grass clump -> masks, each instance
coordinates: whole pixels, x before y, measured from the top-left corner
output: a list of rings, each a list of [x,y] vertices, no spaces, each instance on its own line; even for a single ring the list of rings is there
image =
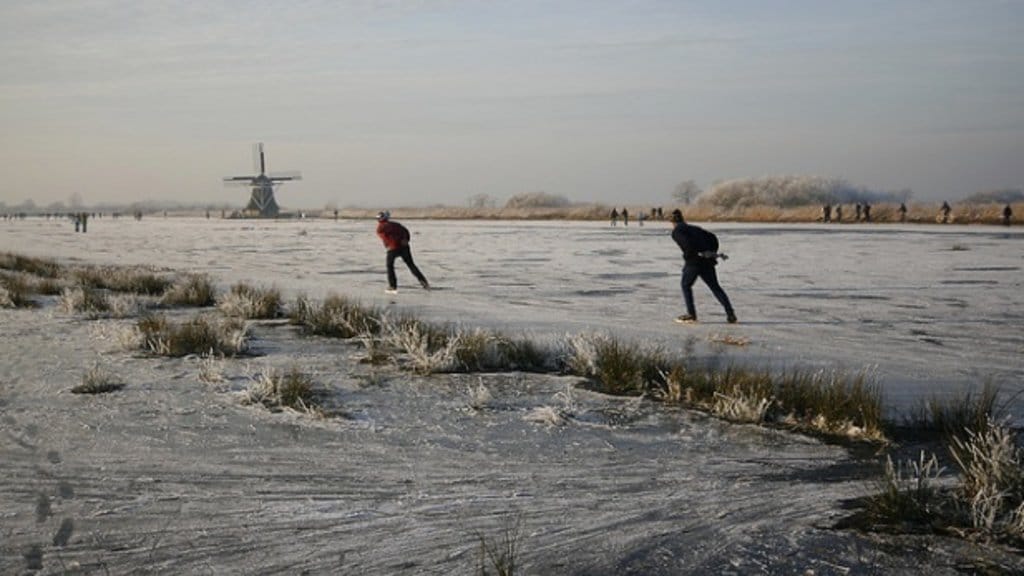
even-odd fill
[[[27,273],[38,277],[55,279],[63,275],[63,268],[60,264],[53,260],[41,258],[32,258],[6,252],[0,254],[0,268],[11,271]]]
[[[470,372],[479,371],[515,370],[532,371],[541,371],[548,367],[552,355],[528,339],[515,339],[496,332],[479,329],[470,330],[458,329],[450,334],[449,340],[455,340],[455,350],[456,362],[460,368]]]
[[[254,287],[244,283],[238,283],[216,303],[218,307],[225,315],[247,319],[271,319],[280,317],[283,312],[283,301],[280,290],[273,288]]]
[[[10,274],[4,273],[0,275],[0,308],[26,308],[35,307],[36,304],[32,297],[33,292],[30,285],[21,274]]]
[[[863,500],[863,510],[846,521],[848,525],[871,529],[878,525],[899,527],[903,530],[923,529],[987,540],[1006,542],[1018,546],[1024,544],[1024,458],[1018,433],[1005,424],[988,421],[981,430],[966,430],[945,440],[958,474],[956,480],[941,485],[939,481],[945,469],[939,467],[936,455],[926,458],[923,451],[916,462],[911,461],[904,467],[893,466],[891,457],[887,457],[886,469],[877,493]]]
[[[571,336],[568,342],[569,351],[565,360],[566,369],[570,373],[594,380],[602,392],[620,395],[635,395],[662,386],[668,365],[661,350],[655,349],[646,349],[636,344],[624,343],[603,334]]]
[[[289,409],[304,413],[322,415],[314,389],[312,377],[293,366],[286,372],[280,372],[272,368],[260,374],[254,381],[248,391],[248,401],[260,404],[274,411]]]
[[[884,475],[878,483],[878,493],[866,500],[866,519],[872,523],[933,525],[941,516],[944,503],[940,491],[939,480],[945,469],[939,466],[937,457],[933,454],[928,458],[922,449],[917,460],[907,460],[895,465],[890,455],[886,457],[886,463]]]
[[[134,268],[110,266],[94,267],[90,266],[74,270],[73,274],[80,286],[109,290],[115,292],[125,292],[137,294],[154,296],[162,294],[172,283],[168,278],[150,272]]]
[[[966,515],[971,527],[985,535],[997,537],[1009,537],[1018,541],[1024,541],[1024,459],[1016,433],[1004,425],[990,423],[981,431],[968,430],[951,440],[950,452],[960,471],[961,479],[957,492],[961,509]]]
[[[948,439],[962,435],[966,432],[981,433],[989,427],[989,423],[997,419],[998,409],[996,405],[1000,388],[988,382],[977,392],[969,390],[958,396],[943,399],[934,396],[929,400],[921,404],[907,419],[906,426],[915,435],[937,435]]]
[[[95,365],[83,375],[82,382],[71,389],[71,392],[77,394],[96,394],[107,393],[119,390],[125,386],[114,376],[97,365]]]
[[[141,335],[141,347],[150,352],[161,356],[179,357],[191,354],[199,355],[216,354],[232,356],[243,353],[247,350],[248,328],[244,322],[237,319],[217,319],[213,317],[201,315],[180,324],[170,323],[164,315],[145,315],[138,321],[137,328]]]
[[[79,286],[64,289],[59,300],[59,307],[68,314],[81,313],[93,318],[98,318],[110,311],[110,304],[105,294],[98,290],[87,286]]]
[[[407,353],[414,372],[423,375],[440,372],[456,372],[461,365],[458,356],[462,335],[458,333],[451,334],[446,331],[440,330],[429,324],[411,318],[402,318],[395,320],[384,318],[382,324],[384,340],[389,346]]]
[[[668,402],[677,403],[710,412],[727,420],[758,423],[775,423],[796,429],[834,437],[879,440],[885,439],[881,393],[877,386],[868,383],[865,374],[848,377],[835,373],[794,371],[777,375],[768,371],[731,367],[718,371],[690,367],[680,363],[670,370],[655,395]]]
[[[785,413],[785,420],[794,422],[798,426],[828,434],[856,438],[884,439],[884,422],[881,393],[878,386],[868,382],[867,375],[862,372],[851,377],[839,373],[822,371],[810,372],[795,371],[784,375],[774,385],[778,408]]]
[[[198,377],[200,381],[212,384],[226,382],[224,357],[216,355],[212,351],[201,357],[199,363]]]
[[[207,274],[187,274],[173,282],[164,292],[160,300],[161,305],[174,307],[175,306],[206,307],[214,305],[216,300],[216,291],[212,281]]]
[[[522,536],[521,523],[519,519],[513,521],[507,520],[498,536],[490,537],[478,532],[477,537],[480,543],[479,558],[479,576],[513,576],[517,573],[518,567],[520,543]]]
[[[319,305],[300,295],[291,310],[290,319],[293,324],[299,325],[304,332],[308,334],[341,338],[352,338],[364,334],[380,334],[382,313],[378,309],[365,307],[341,295],[330,295]]]

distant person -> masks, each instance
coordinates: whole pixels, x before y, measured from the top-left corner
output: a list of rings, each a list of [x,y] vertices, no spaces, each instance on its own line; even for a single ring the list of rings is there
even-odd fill
[[[637,221],[639,226],[642,227],[644,222],[646,218],[646,214],[644,211],[640,211],[637,216]]]
[[[862,218],[862,206],[859,202],[855,204],[855,222],[860,222]]]
[[[948,223],[951,210],[951,208],[948,202],[944,201],[940,209],[941,219],[942,224]]]
[[[870,215],[871,206],[869,203],[865,202],[863,206],[863,216],[865,222],[871,222],[871,213]]]
[[[663,211],[662,207],[659,206],[657,209],[657,216],[658,220],[663,220]]]
[[[1004,225],[1009,226],[1011,223],[1012,214],[1012,210],[1010,204],[1007,204],[1004,208],[1002,214],[1003,217],[1002,222]]]
[[[830,204],[825,204],[823,207],[822,219],[825,224],[831,222],[831,211],[832,209]]]
[[[624,225],[624,226],[628,226],[629,216],[627,208],[624,207],[621,213]]]
[[[718,241],[715,235],[697,226],[687,225],[679,208],[671,212],[671,220],[674,224],[672,237],[682,251],[684,262],[681,277],[681,288],[687,313],[674,319],[678,323],[689,324],[698,322],[694,303],[692,287],[698,277],[702,279],[725,310],[728,323],[736,323],[737,319],[728,296],[719,284],[715,268],[719,256],[725,260],[726,256],[718,253]]]
[[[394,262],[396,258],[400,257],[425,290],[430,288],[428,281],[414,263],[409,244],[410,234],[406,227],[395,221],[390,220],[390,214],[386,210],[377,214],[378,225],[376,232],[383,242],[387,252],[386,262],[388,285],[386,292],[390,294],[397,294],[397,279],[394,267]]]
[[[618,217],[619,215],[617,209],[613,208],[610,215],[611,226],[616,226],[618,221]]]
[[[901,223],[906,222],[906,218],[907,208],[905,203],[901,203],[898,209],[899,215],[899,220]]]
[[[651,219],[653,220],[657,219],[657,208],[653,207],[651,209]]]
[[[842,222],[842,204],[837,204],[836,208],[835,209],[835,220],[838,224]]]

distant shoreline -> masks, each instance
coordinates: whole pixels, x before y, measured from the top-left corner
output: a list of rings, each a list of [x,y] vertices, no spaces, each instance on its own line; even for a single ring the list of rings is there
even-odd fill
[[[615,206],[603,204],[572,204],[564,206],[504,207],[462,207],[456,206],[345,208],[334,209],[284,210],[277,219],[373,219],[379,209],[388,208],[395,218],[445,220],[546,220],[611,221],[611,210],[619,212],[618,225],[626,224],[621,214],[624,207],[629,213],[629,225],[637,225],[641,214],[645,223],[667,221],[672,209],[681,209],[688,220],[700,222],[779,223],[823,223],[823,206],[782,207],[758,205],[729,209],[698,203],[690,205],[669,204],[658,206],[631,204]],[[856,204],[832,205],[831,224],[874,223],[936,224],[942,222],[941,203],[915,203],[908,203],[905,220],[901,220],[898,203],[880,203],[871,206],[870,220],[857,219]],[[1004,225],[1003,212],[1005,204],[993,203],[964,203],[952,205],[947,224]],[[69,217],[82,212],[103,218],[109,217],[132,218],[135,210],[105,207],[101,209],[84,207],[57,211],[34,210],[30,212],[11,208],[0,212],[2,219],[34,217]],[[208,217],[212,219],[251,219],[238,210],[190,208],[146,209],[141,211],[142,217]],[[1013,213],[1009,225],[1018,226],[1024,223],[1024,201],[1010,204]],[[661,207],[661,218],[657,217],[656,209]],[[842,206],[841,214],[837,214],[836,206]]]

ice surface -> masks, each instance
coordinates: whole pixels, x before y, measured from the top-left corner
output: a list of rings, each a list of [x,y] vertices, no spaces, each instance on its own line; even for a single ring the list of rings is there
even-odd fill
[[[741,324],[727,325],[723,311],[701,282],[694,287],[701,325],[684,327],[670,321],[683,310],[679,286],[680,253],[669,237],[669,223],[649,221],[646,226],[613,227],[597,222],[405,221],[413,234],[413,255],[435,289],[425,293],[398,261],[399,295],[385,296],[384,251],[374,233],[375,221],[288,220],[271,221],[168,218],[133,220],[92,219],[88,234],[76,234],[68,221],[27,220],[0,224],[2,250],[93,263],[144,264],[209,273],[224,286],[239,281],[278,286],[289,296],[301,293],[317,298],[335,291],[358,298],[365,303],[396,306],[433,320],[542,335],[602,331],[680,351],[695,346],[695,352],[758,365],[871,371],[884,388],[887,406],[900,411],[934,395],[958,394],[992,380],[1010,397],[1024,387],[1024,304],[1021,297],[1024,278],[1024,230],[1018,228],[924,225],[828,225],[706,224],[719,238],[730,259],[719,266],[719,278],[734,303]],[[710,340],[726,335],[750,341],[746,347],[716,345]],[[1022,405],[1014,400],[1013,415],[1020,417]]]
[[[577,378],[522,373],[415,375],[397,365],[366,365],[359,342],[305,336],[281,322],[254,323],[252,344],[259,356],[223,359],[220,381],[200,381],[201,359],[153,357],[125,351],[116,335],[134,319],[86,320],[49,308],[0,310],[0,519],[0,573],[141,573],[478,574],[481,537],[499,538],[508,522],[521,521],[523,574],[958,574],[980,565],[992,572],[1023,573],[1024,560],[1010,551],[933,535],[905,537],[834,529],[834,522],[848,513],[840,503],[876,491],[879,468],[838,446],[768,428],[734,424],[646,399],[607,396],[579,387]],[[684,328],[671,321],[681,310],[678,282],[680,258],[664,224],[612,229],[599,223],[411,222],[415,258],[437,289],[423,292],[400,266],[400,294],[384,295],[383,250],[369,221],[242,221],[149,218],[142,221],[95,219],[83,235],[63,221],[0,222],[0,250],[98,264],[143,264],[211,274],[225,288],[240,280],[319,298],[333,291],[437,320],[547,335],[596,330],[728,361],[857,369],[872,365],[889,398],[902,402],[979,385],[988,376],[1013,392],[1021,382],[1021,232],[995,228],[711,225],[732,257],[719,269],[742,323],[730,326],[705,287],[696,286],[701,325]],[[267,366],[306,371],[341,415],[324,420],[242,404],[242,393]],[[92,396],[68,392],[94,362],[127,384],[115,394]],[[715,345],[710,336],[749,338],[747,347]],[[564,420],[553,426],[536,418],[545,413]]]

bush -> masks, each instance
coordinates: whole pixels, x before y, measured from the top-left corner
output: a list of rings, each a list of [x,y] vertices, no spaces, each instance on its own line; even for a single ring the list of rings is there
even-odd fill
[[[771,176],[760,178],[746,178],[730,180],[718,183],[698,198],[699,203],[712,205],[726,209],[748,208],[756,206],[787,208],[806,206],[820,206],[824,204],[860,202],[894,202],[905,201],[910,195],[910,191],[890,192],[880,192],[854,187],[840,179],[811,176]]]
[[[542,192],[534,192],[518,194],[512,197],[506,202],[505,207],[511,209],[534,208],[545,208],[566,207],[570,205],[568,198],[560,195],[556,195],[540,191]]]

